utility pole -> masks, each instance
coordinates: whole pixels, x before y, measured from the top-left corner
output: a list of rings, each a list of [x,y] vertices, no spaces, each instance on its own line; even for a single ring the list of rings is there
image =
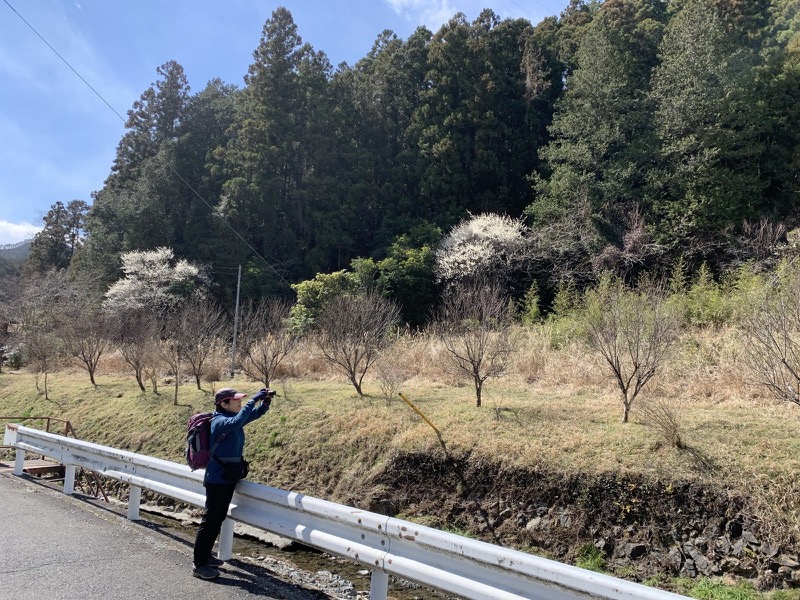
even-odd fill
[[[230,372],[230,377],[233,378],[235,371],[237,337],[239,321],[239,303],[240,297],[241,275],[241,265],[239,265],[238,269],[235,313],[233,333],[233,339]]]

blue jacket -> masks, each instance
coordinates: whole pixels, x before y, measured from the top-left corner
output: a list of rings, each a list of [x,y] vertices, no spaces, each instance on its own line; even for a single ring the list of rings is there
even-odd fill
[[[211,437],[210,442],[212,446],[217,443],[213,455],[221,459],[238,459],[242,458],[245,439],[243,428],[247,424],[263,416],[269,408],[269,403],[263,403],[256,409],[256,402],[265,396],[258,393],[243,405],[239,413],[233,413],[225,410],[218,406],[213,414],[211,424]],[[204,479],[204,483],[218,484],[231,482],[223,477],[224,468],[212,457],[206,468]],[[219,441],[224,434],[228,434],[223,439]]]

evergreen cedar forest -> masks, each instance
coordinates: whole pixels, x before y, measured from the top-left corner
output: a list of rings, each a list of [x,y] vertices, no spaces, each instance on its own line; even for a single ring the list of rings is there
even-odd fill
[[[477,270],[502,275],[507,294],[520,301],[533,286],[543,313],[549,312],[559,289],[570,286],[581,292],[609,271],[632,285],[644,274],[667,278],[679,263],[690,281],[703,265],[717,279],[751,260],[761,264],[796,225],[800,156],[800,22],[797,0],[573,0],[563,13],[534,25],[524,19],[501,20],[487,9],[472,23],[457,14],[435,34],[422,26],[404,41],[388,31],[379,34],[369,54],[352,66],[330,64],[324,52],[305,45],[289,11],[279,7],[266,22],[242,88],[214,79],[194,95],[180,65],[172,60],[156,68],[157,78],[128,112],[127,127],[104,187],[92,194],[92,202],[54,202],[25,267],[28,275],[64,269],[101,293],[122,276],[120,256],[126,252],[170,248],[176,257],[203,268],[215,297],[232,312],[238,264],[243,266],[241,299],[297,295],[288,285],[343,270],[360,274],[401,306],[403,321],[413,327],[425,326],[444,286]],[[484,231],[494,256],[480,265],[456,264],[453,272],[437,273],[435,251],[456,226],[481,215],[499,215],[519,224],[523,248],[506,251],[502,232]]]
[[[800,212],[800,0],[572,0],[563,12],[534,25],[523,19],[501,19],[486,9],[472,23],[457,13],[435,33],[421,26],[404,41],[388,30],[378,35],[370,52],[353,65],[331,65],[324,52],[304,43],[289,11],[278,7],[266,23],[241,87],[215,79],[193,93],[179,63],[167,60],[131,110],[105,185],[87,200],[55,199],[23,263],[0,260],[0,357],[11,367],[27,366],[45,376],[71,355],[93,378],[102,349],[112,347],[134,371],[141,390],[164,375],[192,372],[197,383],[216,341],[229,350],[234,314],[240,313],[239,366],[266,386],[275,380],[281,360],[298,347],[313,347],[362,395],[362,377],[393,341],[439,339],[442,353],[472,386],[479,407],[485,380],[503,373],[534,331],[548,331],[543,348],[565,348],[575,339],[607,370],[625,422],[635,399],[661,368],[669,350],[690,348],[675,341],[733,331],[740,342],[737,366],[729,370],[762,391],[746,397],[791,408],[800,403]],[[772,495],[784,542],[800,537],[795,479]],[[651,400],[638,402],[668,447],[684,445],[671,407]],[[156,373],[144,350],[149,339],[159,349]],[[392,376],[383,371],[379,377],[391,392]]]

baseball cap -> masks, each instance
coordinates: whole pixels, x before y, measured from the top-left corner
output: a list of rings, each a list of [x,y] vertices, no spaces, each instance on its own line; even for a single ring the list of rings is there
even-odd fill
[[[240,399],[245,397],[249,394],[238,392],[231,388],[222,388],[216,392],[214,401],[216,406],[222,402],[227,401],[231,399]]]

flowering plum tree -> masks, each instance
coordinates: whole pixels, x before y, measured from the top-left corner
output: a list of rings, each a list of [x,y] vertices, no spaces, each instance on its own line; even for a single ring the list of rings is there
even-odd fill
[[[467,280],[487,279],[500,280],[508,275],[524,259],[526,248],[526,228],[521,220],[498,214],[482,214],[463,221],[444,237],[436,251],[434,272],[438,281],[448,284],[456,283]]]

